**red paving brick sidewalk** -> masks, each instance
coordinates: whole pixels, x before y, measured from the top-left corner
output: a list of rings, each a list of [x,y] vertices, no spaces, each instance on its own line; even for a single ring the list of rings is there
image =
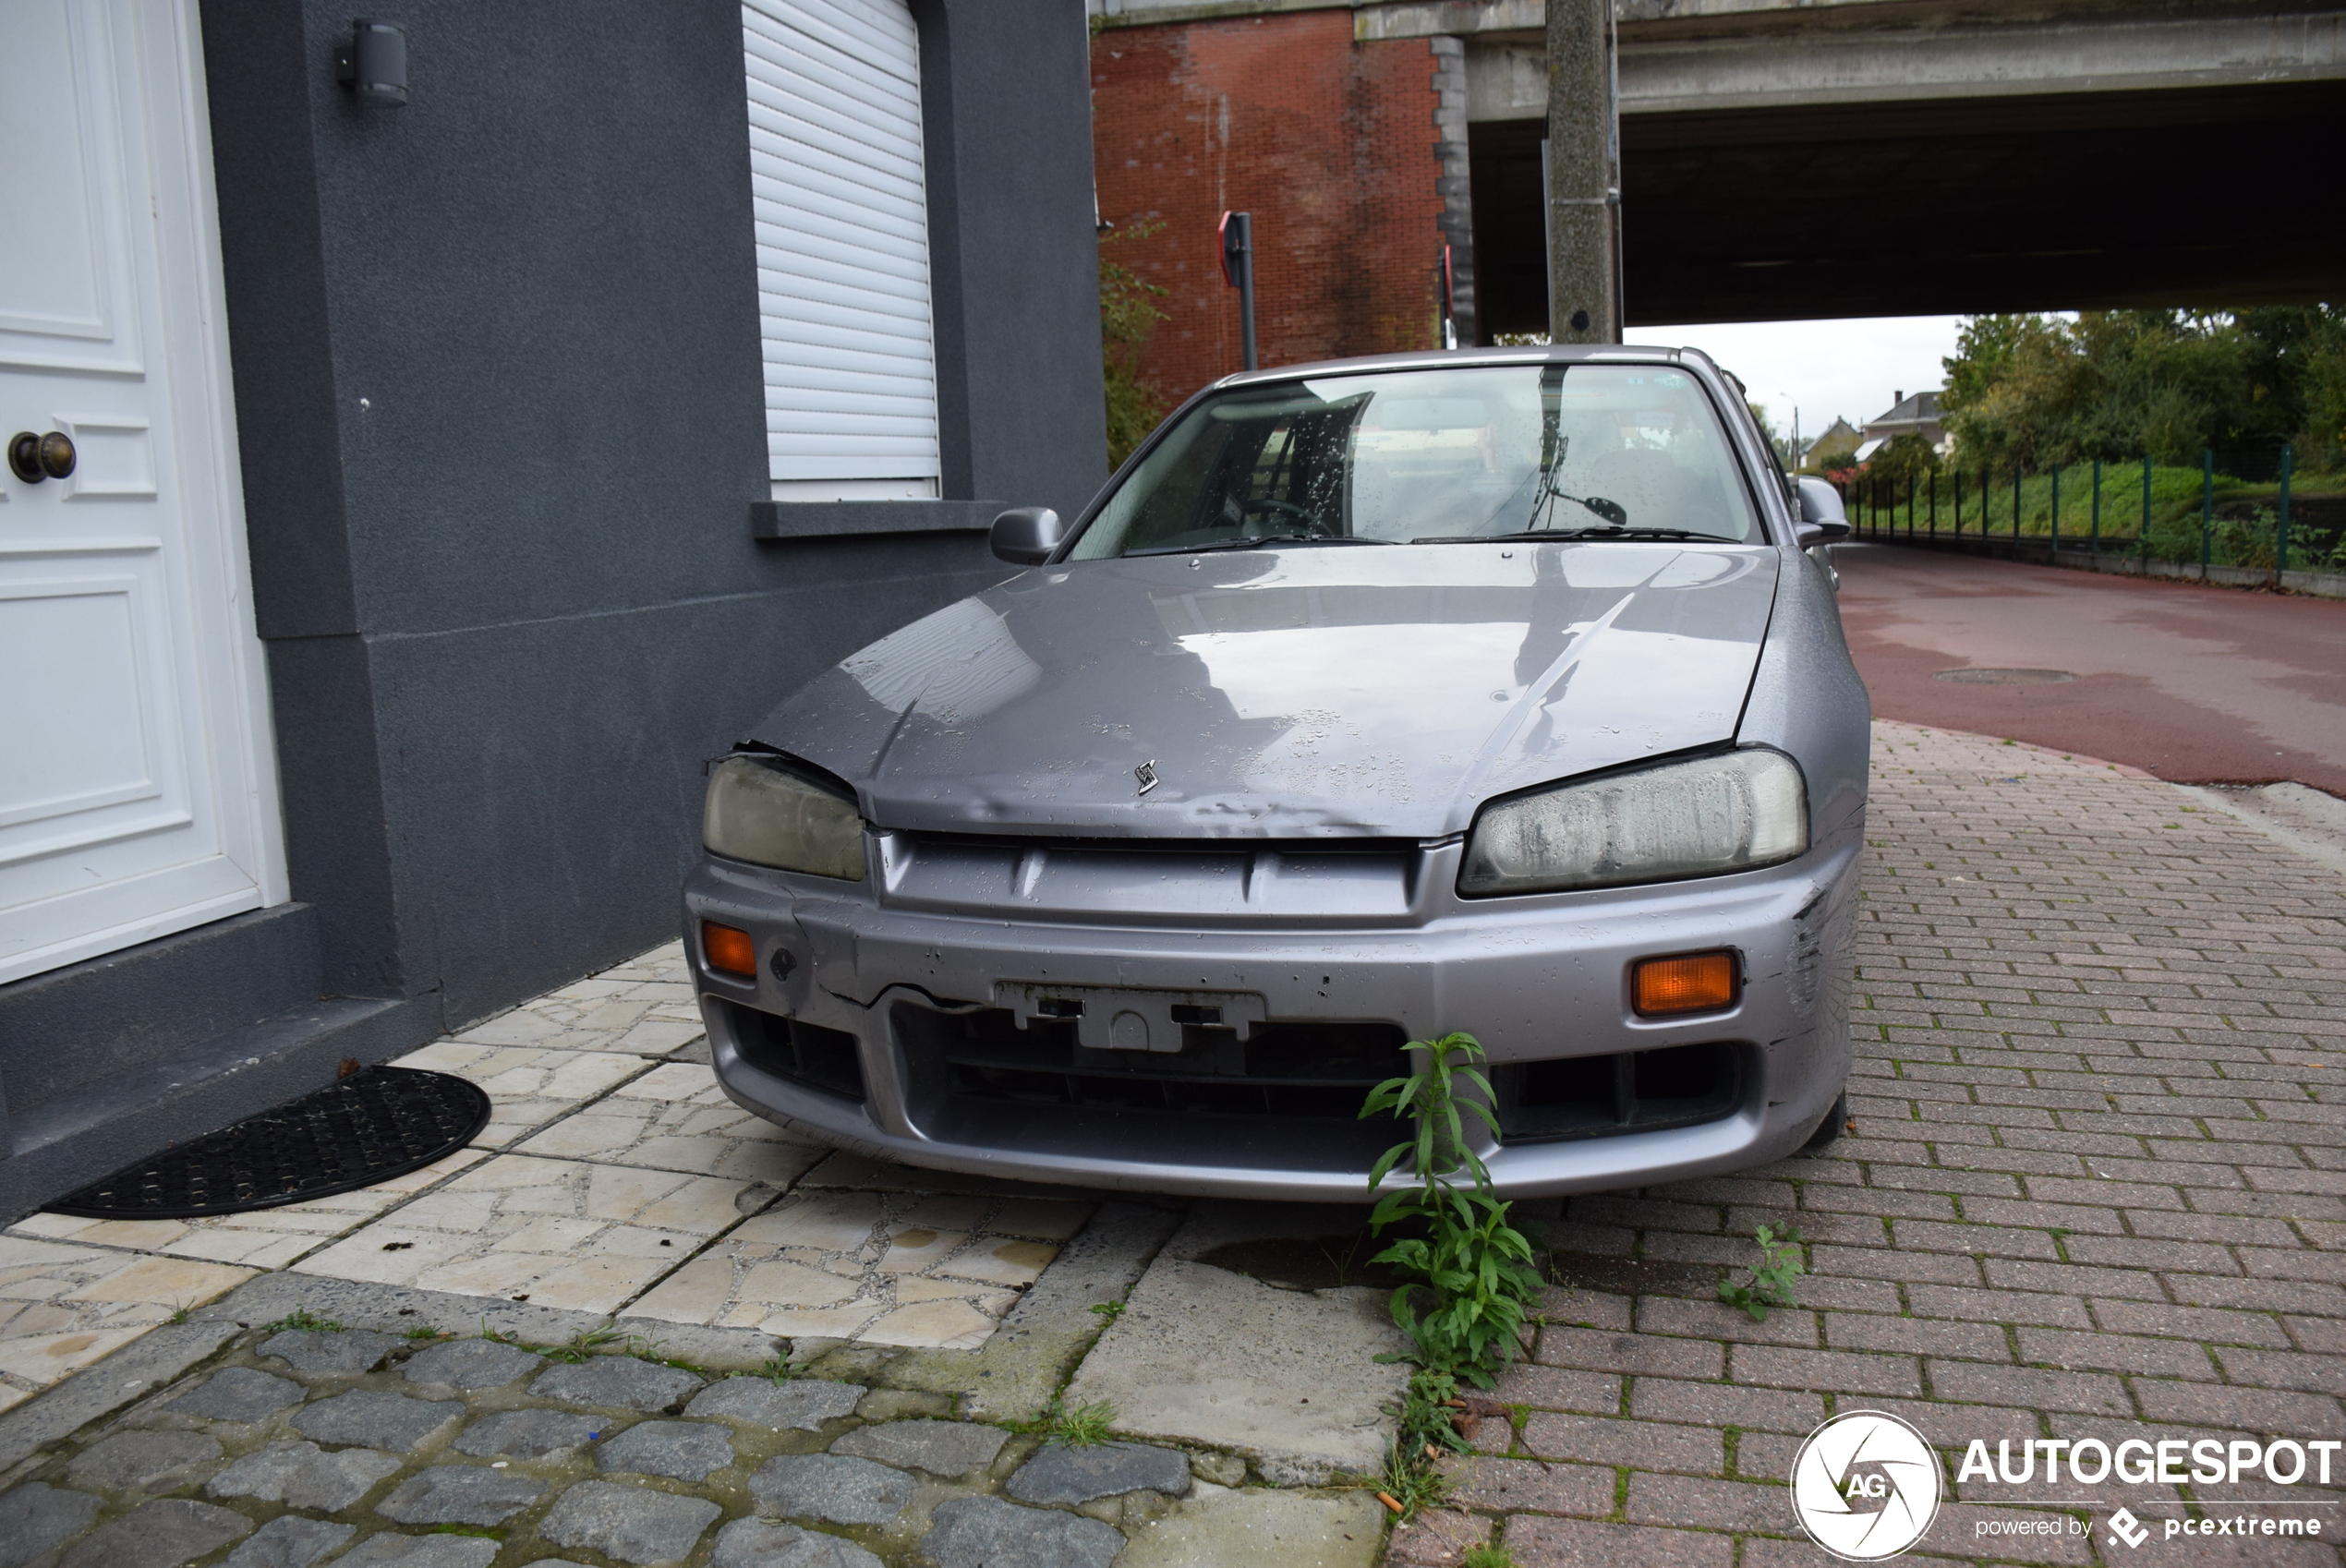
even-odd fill
[[[1522,1568],[1566,1564],[1764,1568],[1830,1562],[1796,1526],[1785,1484],[1801,1437],[1830,1414],[1873,1407],[1908,1418],[1941,1450],[2027,1439],[2346,1439],[2346,880],[2158,782],[2103,764],[1971,736],[1880,723],[1856,1014],[1855,1132],[1826,1152],[1738,1176],[1571,1200],[1562,1236],[1586,1286],[1554,1291],[1536,1358],[1505,1381],[1516,1423],[1486,1422],[1462,1501],[1473,1514],[1397,1535],[1390,1562],[1456,1562],[1436,1542],[1497,1529]],[[2144,1562],[2338,1565],[2346,1513],[2346,1454],[2338,1454],[2330,1485],[2144,1486],[1960,1485],[1913,1554],[1979,1562],[2134,1562],[2133,1550],[2106,1543],[2108,1513],[2122,1502],[2149,1525],[2276,1496],[2323,1520],[2322,1540],[2152,1538]],[[1799,1305],[1756,1323],[1709,1297],[1722,1265],[1754,1261],[1753,1227],[1792,1220],[1812,1242]],[[2087,1533],[1982,1537],[1981,1520],[2074,1516]],[[2026,1510],[2012,1500],[2088,1498],[2098,1506]]]

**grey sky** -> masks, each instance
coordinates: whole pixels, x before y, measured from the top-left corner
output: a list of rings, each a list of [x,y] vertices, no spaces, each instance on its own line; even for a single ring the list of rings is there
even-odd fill
[[[1788,433],[1796,404],[1803,436],[1811,439],[1839,416],[1857,426],[1889,409],[1894,392],[1938,389],[1943,385],[1942,358],[1954,351],[1961,316],[1735,323],[1630,329],[1626,335],[1628,343],[1699,347],[1745,381],[1753,400],[1767,407],[1772,423]]]

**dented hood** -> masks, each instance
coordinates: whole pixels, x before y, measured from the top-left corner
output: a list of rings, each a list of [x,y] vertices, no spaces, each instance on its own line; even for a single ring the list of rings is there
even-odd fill
[[[912,830],[1156,838],[1433,838],[1465,830],[1481,801],[1521,788],[1733,738],[1769,620],[1780,558],[1768,547],[1495,542],[1215,552],[1075,562],[1029,572],[931,615],[844,659],[761,721],[754,737],[848,779],[876,826]],[[1143,794],[1135,771],[1146,764],[1158,781]]]

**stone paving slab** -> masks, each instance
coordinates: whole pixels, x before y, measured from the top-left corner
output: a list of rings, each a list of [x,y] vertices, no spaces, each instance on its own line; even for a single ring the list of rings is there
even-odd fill
[[[519,1045],[501,1045],[444,1040],[394,1059],[392,1065],[449,1073],[477,1082],[491,1099],[490,1120],[472,1140],[477,1147],[502,1148],[574,1112],[649,1067],[640,1056]]]
[[[184,1310],[211,1301],[254,1275],[252,1269],[163,1257],[145,1257],[99,1247],[13,1235],[0,1236],[0,1411],[123,1347]]]
[[[408,1175],[371,1187],[300,1203],[241,1213],[181,1220],[105,1220],[37,1212],[9,1228],[7,1234],[263,1268],[283,1268],[319,1247],[488,1157],[486,1152],[468,1147]]]
[[[704,1032],[681,940],[650,950],[627,963],[554,990],[454,1034],[452,1039],[462,1043],[607,1052],[658,1057],[671,1055]]]
[[[1179,1211],[1142,1203],[1105,1201],[986,1342],[974,1350],[909,1350],[888,1360],[886,1374],[890,1387],[949,1395],[966,1418],[1000,1422],[1029,1422],[1041,1417],[1106,1326],[1101,1310],[1125,1302],[1144,1270],[1180,1222]],[[816,1359],[852,1361],[872,1353],[862,1345],[850,1345]]]
[[[1239,1564],[1278,1564],[1280,1568],[1366,1568],[1379,1560],[1385,1523],[1384,1508],[1364,1492],[1317,1493],[1227,1489],[1199,1481],[1190,1501],[1137,1531],[1117,1568],[1217,1568]]]
[[[609,1094],[521,1142],[519,1152],[746,1179],[784,1189],[830,1150],[792,1140],[776,1126],[732,1104],[705,1065],[671,1062],[617,1086]]]
[[[693,1253],[698,1246],[742,1219],[734,1201],[750,1185],[739,1180],[511,1154],[497,1156],[299,1263],[298,1272],[506,1297],[599,1312],[614,1311]]]
[[[975,1349],[1089,1218],[1092,1206],[1063,1201],[911,1192],[822,1191],[791,1197],[747,1220],[629,1308],[631,1317],[910,1347]]]
[[[1387,1313],[1387,1291],[1357,1285],[1314,1291],[1286,1289],[1198,1260],[1201,1255],[1234,1240],[1258,1240],[1266,1229],[1297,1240],[1359,1227],[1360,1210],[1208,1201],[1196,1206],[1135,1287],[1125,1309],[1085,1358],[1066,1393],[1071,1404],[1104,1402],[1114,1407],[1119,1433],[1229,1448],[1246,1454],[1260,1473],[1281,1485],[1317,1485],[1342,1472],[1373,1472],[1391,1432],[1385,1408],[1407,1381],[1409,1369],[1374,1360],[1408,1348]]]

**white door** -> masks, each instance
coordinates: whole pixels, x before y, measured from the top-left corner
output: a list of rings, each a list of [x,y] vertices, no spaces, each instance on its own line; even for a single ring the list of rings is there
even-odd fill
[[[0,464],[0,983],[286,898],[260,651],[253,627],[236,469],[210,150],[194,0],[6,0],[8,37],[0,51],[0,167],[16,171],[15,194],[0,224],[0,444],[21,433],[64,435],[76,450],[71,474],[30,482]]]

